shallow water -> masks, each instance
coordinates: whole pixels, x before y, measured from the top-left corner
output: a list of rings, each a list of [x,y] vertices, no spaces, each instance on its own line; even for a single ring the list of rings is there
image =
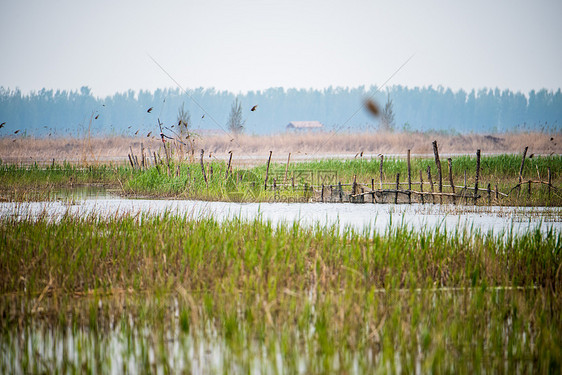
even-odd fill
[[[380,204],[322,203],[250,203],[216,202],[185,200],[168,200],[111,198],[101,195],[96,197],[46,202],[26,202],[22,203],[8,202],[0,203],[0,217],[31,218],[46,215],[55,219],[65,214],[110,216],[142,213],[152,215],[167,213],[190,216],[196,219],[211,217],[219,221],[237,218],[252,220],[256,218],[270,222],[274,225],[282,223],[290,224],[295,222],[307,226],[318,226],[336,225],[342,229],[348,227],[358,231],[384,231],[391,227],[404,225],[415,230],[440,228],[450,230],[466,228],[499,234],[509,231],[521,233],[538,228],[545,234],[551,229],[557,233],[562,233],[562,208],[531,207],[467,206],[419,204],[406,205]]]

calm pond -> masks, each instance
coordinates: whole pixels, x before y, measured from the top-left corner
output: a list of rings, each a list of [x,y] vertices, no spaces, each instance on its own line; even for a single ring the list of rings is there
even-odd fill
[[[562,230],[562,208],[534,207],[467,206],[420,204],[403,205],[385,204],[313,203],[245,203],[184,200],[142,199],[129,199],[93,192],[55,201],[35,202],[0,202],[0,217],[35,217],[46,214],[54,219],[64,214],[83,215],[106,215],[134,214],[141,213],[151,215],[167,213],[178,215],[189,215],[195,219],[211,217],[219,221],[237,218],[248,220],[259,219],[276,224],[298,222],[302,225],[320,226],[335,225],[343,229],[349,227],[359,231],[384,231],[391,227],[404,225],[415,230],[431,229],[438,228],[452,230],[465,228],[498,234],[510,231],[521,233],[538,228],[545,233],[551,229],[559,234]]]

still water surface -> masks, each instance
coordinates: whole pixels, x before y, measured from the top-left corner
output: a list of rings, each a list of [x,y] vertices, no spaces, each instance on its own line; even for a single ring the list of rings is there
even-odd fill
[[[55,219],[65,214],[110,216],[141,213],[149,215],[160,215],[164,213],[179,215],[187,215],[195,219],[211,217],[219,221],[237,218],[252,220],[256,218],[270,222],[274,225],[283,223],[290,224],[297,222],[302,225],[313,226],[337,225],[341,229],[348,227],[358,231],[380,232],[396,226],[404,225],[415,230],[442,228],[449,230],[468,228],[499,234],[509,231],[520,233],[538,228],[545,234],[551,229],[557,233],[562,232],[562,208],[530,207],[491,207],[420,204],[403,205],[385,204],[315,203],[252,203],[214,202],[190,200],[134,199],[121,198],[106,194],[100,194],[46,202],[27,202],[23,203],[7,202],[0,203],[0,216],[21,218],[45,215]]]

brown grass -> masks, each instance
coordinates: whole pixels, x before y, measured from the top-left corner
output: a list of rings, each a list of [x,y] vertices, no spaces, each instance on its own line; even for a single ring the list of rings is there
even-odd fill
[[[409,148],[413,155],[432,155],[432,141],[437,140],[441,154],[473,154],[479,148],[483,154],[520,153],[525,146],[529,147],[528,154],[544,155],[559,154],[562,149],[562,134],[523,133],[485,135],[476,134],[460,135],[447,135],[431,133],[327,133],[317,132],[315,133],[286,133],[262,136],[248,135],[240,135],[233,137],[227,134],[204,135],[197,138],[195,156],[202,149],[220,159],[227,159],[229,150],[234,153],[234,161],[238,163],[246,163],[267,158],[268,151],[273,151],[273,159],[279,161],[285,160],[290,151],[292,161],[328,158],[328,157],[351,158],[362,152],[364,157],[375,156],[379,154],[405,155]],[[161,149],[162,142],[157,137],[126,137],[120,136],[87,140],[76,138],[0,138],[0,157],[4,163],[48,163],[54,159],[58,162],[67,161],[72,163],[125,162],[131,146],[136,154],[140,149],[141,141],[149,151],[157,151]]]

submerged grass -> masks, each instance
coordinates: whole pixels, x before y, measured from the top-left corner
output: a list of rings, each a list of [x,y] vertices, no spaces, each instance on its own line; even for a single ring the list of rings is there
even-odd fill
[[[4,217],[0,222],[0,314],[0,360],[2,372],[52,372],[81,371],[104,372],[287,372],[291,373],[438,372],[559,372],[562,364],[562,303],[561,292],[562,238],[560,233],[535,231],[521,235],[506,234],[499,236],[468,230],[415,232],[402,226],[378,235],[333,227],[303,227],[298,224],[274,226],[262,221],[195,219],[170,213],[158,216],[140,214],[110,217],[66,215],[55,221],[45,217],[19,220]]]

